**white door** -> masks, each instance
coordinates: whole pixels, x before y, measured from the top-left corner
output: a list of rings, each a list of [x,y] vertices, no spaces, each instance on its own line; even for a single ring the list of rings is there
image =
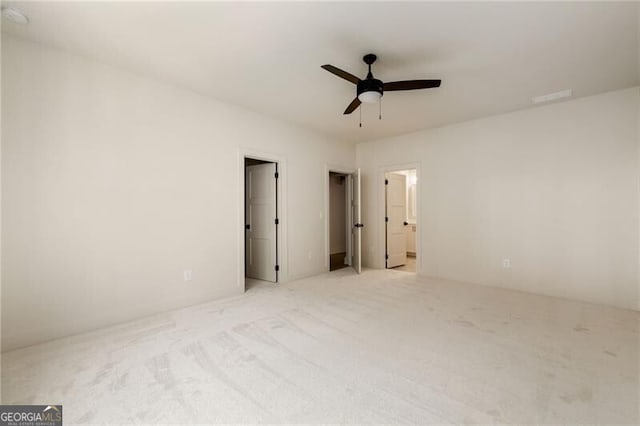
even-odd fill
[[[346,244],[346,251],[345,264],[353,267],[354,265],[353,252],[355,229],[353,225],[355,223],[353,209],[354,204],[353,200],[354,174],[346,175],[346,192],[345,204],[346,208],[345,215],[345,233],[347,241]]]
[[[277,216],[276,201],[276,174],[277,170],[275,162],[245,167],[246,190],[245,188],[246,227],[245,251],[246,273],[247,277],[273,282],[277,282],[277,229],[276,220]]]
[[[391,268],[406,264],[406,233],[404,228],[406,224],[406,176],[402,174],[392,173],[386,174],[386,230],[387,268]]]
[[[353,184],[352,197],[353,195],[353,207],[352,209],[353,215],[353,267],[357,273],[361,273],[361,249],[362,231],[363,227],[361,215],[361,172],[359,168],[352,178]]]

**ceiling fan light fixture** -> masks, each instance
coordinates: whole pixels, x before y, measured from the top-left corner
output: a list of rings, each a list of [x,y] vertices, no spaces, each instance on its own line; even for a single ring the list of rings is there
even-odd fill
[[[365,91],[367,92],[363,92],[358,95],[358,99],[363,103],[377,103],[381,97],[382,96],[380,92],[376,91]]]

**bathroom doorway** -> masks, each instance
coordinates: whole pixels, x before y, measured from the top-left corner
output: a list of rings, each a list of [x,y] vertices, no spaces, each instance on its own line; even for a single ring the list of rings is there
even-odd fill
[[[385,268],[415,273],[417,269],[417,239],[418,231],[417,196],[417,173],[416,168],[385,173]]]

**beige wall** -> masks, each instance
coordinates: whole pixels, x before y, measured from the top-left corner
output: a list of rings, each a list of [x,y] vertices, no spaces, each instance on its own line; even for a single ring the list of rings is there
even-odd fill
[[[6,350],[240,292],[242,287],[237,278],[239,239],[233,222],[239,215],[238,153],[244,149],[272,154],[286,160],[287,222],[287,277],[293,279],[325,271],[324,191],[326,163],[351,168],[355,162],[354,150],[315,134],[172,86],[48,48],[2,35],[2,350]],[[637,88],[562,103],[359,145],[358,161],[364,172],[364,260],[369,266],[383,266],[384,236],[375,222],[380,222],[380,167],[420,163],[420,261],[423,274],[633,308],[640,307],[638,270],[640,134],[640,102]],[[183,282],[182,270],[193,269],[193,282]],[[502,258],[511,258],[512,269],[502,269]]]
[[[367,265],[380,268],[384,265],[384,239],[380,204],[381,168],[419,162],[419,235],[422,251],[418,253],[422,274],[638,309],[638,247],[639,215],[638,110],[640,102],[639,88],[632,88],[363,144],[357,145],[357,161],[364,174],[364,260]],[[504,258],[511,259],[512,268],[506,270],[501,264]]]
[[[282,176],[288,199],[286,252],[288,261],[284,275],[292,279],[323,272],[325,257],[324,206],[325,163],[354,167],[354,148],[236,107],[60,51],[2,35],[2,194],[3,198],[2,237],[2,350],[10,349],[240,292],[244,289],[238,280],[240,241],[238,228],[240,187],[239,151],[244,149],[276,155],[286,161],[286,175]],[[193,269],[193,281],[184,283],[182,271]]]

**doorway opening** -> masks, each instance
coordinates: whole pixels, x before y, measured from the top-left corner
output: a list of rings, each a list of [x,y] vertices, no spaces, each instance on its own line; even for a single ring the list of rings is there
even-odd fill
[[[417,249],[417,193],[417,169],[409,169],[385,173],[385,268],[415,273],[416,269]]]
[[[252,285],[252,280],[259,280],[268,282],[277,283],[279,270],[278,255],[278,228],[279,224],[278,209],[278,163],[269,161],[245,157],[244,162],[245,184],[244,193],[245,254],[244,258],[245,274],[245,289]]]
[[[347,255],[347,247],[349,244],[349,254],[351,250],[350,230],[347,205],[348,207],[347,175],[341,173],[329,172],[329,255],[330,271],[332,271],[350,266],[351,262],[350,256]]]
[[[326,266],[329,272],[351,266],[357,273],[361,273],[361,249],[362,231],[364,226],[361,222],[361,174],[359,169],[349,171],[337,169],[331,170],[327,167],[326,171],[325,202],[326,207],[325,224],[326,238],[325,242]]]

